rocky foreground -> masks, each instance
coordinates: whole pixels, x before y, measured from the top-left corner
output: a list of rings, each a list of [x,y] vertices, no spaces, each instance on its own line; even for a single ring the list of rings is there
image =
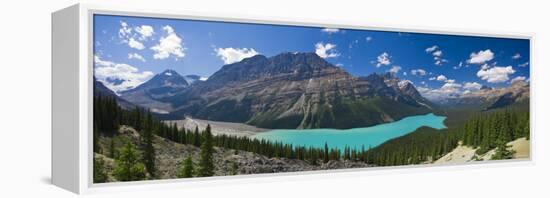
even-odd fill
[[[330,161],[327,163],[322,163],[322,159],[318,161],[317,165],[313,165],[307,161],[294,159],[280,158],[271,158],[250,152],[214,147],[215,176],[232,175],[232,168],[235,163],[237,168],[236,174],[240,175],[245,174],[275,173],[333,169],[354,168],[368,167],[371,166],[361,162],[343,161]],[[176,143],[161,137],[155,136],[154,141],[158,179],[171,179],[176,178],[176,171],[186,157],[191,156],[196,168],[198,165],[200,148],[196,146]],[[140,145],[140,134],[131,127],[122,126],[115,137],[100,136],[98,141],[104,153],[95,153],[95,158],[103,158],[105,161],[105,169],[108,174],[108,182],[116,181],[112,175],[112,171],[114,168],[114,159],[107,157],[108,149],[112,138],[115,138],[116,146],[122,145],[122,141],[130,141],[137,145]]]

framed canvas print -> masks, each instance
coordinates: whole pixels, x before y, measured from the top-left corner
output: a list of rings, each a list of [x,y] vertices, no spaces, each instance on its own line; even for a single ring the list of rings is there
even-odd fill
[[[164,184],[180,185],[187,182],[339,171],[380,171],[384,168],[431,167],[445,165],[461,165],[497,162],[531,161],[530,101],[531,35],[514,35],[373,27],[359,25],[257,18],[240,18],[172,12],[141,11],[84,5],[76,5],[53,14],[53,83],[53,134],[52,151],[53,183],[77,193],[99,191],[115,186],[123,187],[135,184],[159,185]]]

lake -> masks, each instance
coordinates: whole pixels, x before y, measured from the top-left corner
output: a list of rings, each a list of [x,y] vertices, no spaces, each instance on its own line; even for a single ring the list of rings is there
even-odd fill
[[[377,146],[388,140],[405,135],[414,131],[420,127],[425,126],[437,129],[441,129],[446,128],[443,121],[447,118],[443,116],[438,116],[431,113],[424,115],[410,116],[394,122],[381,124],[369,127],[348,129],[343,130],[339,129],[278,129],[258,134],[253,136],[255,138],[281,142],[291,144],[295,146],[300,145],[310,147],[323,148],[326,141],[330,148],[336,148],[342,149],[346,146],[359,149],[364,145],[366,149]]]

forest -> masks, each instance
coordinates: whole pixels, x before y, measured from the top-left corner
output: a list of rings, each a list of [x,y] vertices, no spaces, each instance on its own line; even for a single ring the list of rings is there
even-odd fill
[[[140,108],[125,110],[118,105],[116,99],[110,97],[96,96],[94,100],[94,153],[107,154],[115,159],[116,167],[113,171],[118,181],[130,181],[156,178],[155,171],[155,151],[152,141],[154,135],[168,139],[174,142],[200,147],[200,163],[194,168],[190,158],[185,159],[182,167],[178,167],[178,177],[199,177],[212,176],[214,167],[212,160],[213,147],[219,147],[252,152],[270,157],[304,160],[313,165],[317,165],[334,160],[348,160],[370,164],[377,166],[388,166],[418,164],[432,161],[439,158],[454,149],[459,143],[477,148],[480,154],[493,149],[497,149],[493,159],[508,159],[512,157],[513,152],[507,149],[506,143],[521,137],[529,137],[529,112],[515,109],[506,109],[489,112],[480,112],[470,117],[462,127],[440,130],[423,127],[414,132],[404,136],[390,140],[374,148],[346,148],[342,150],[335,148],[331,148],[328,141],[323,148],[306,147],[250,138],[224,135],[213,136],[209,125],[203,132],[198,129],[180,129],[175,125],[169,125],[155,118],[150,111]],[[98,136],[115,136],[121,125],[131,126],[140,133],[141,139],[139,145],[128,143],[119,148],[101,148],[97,142]],[[98,183],[105,182],[106,175],[102,160],[94,160],[94,182]]]

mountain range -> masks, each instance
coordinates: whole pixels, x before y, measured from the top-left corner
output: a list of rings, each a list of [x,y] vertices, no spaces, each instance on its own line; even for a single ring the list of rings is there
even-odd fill
[[[343,69],[328,62],[314,53],[284,53],[271,57],[258,55],[230,64],[225,65],[206,80],[194,75],[183,76],[172,70],[167,70],[154,76],[153,78],[133,89],[122,92],[117,96],[120,100],[149,109],[162,119],[175,120],[191,117],[209,120],[244,123],[264,128],[287,128],[291,129],[324,128],[336,128],[343,129],[369,126],[394,121],[408,116],[429,113],[437,106],[422,96],[411,82],[401,80],[391,73],[376,74],[360,77],[353,76]],[[487,108],[496,108],[507,105],[525,97],[524,91],[517,91],[513,94],[504,96],[508,91],[499,91],[485,87],[480,91],[449,102],[455,105],[478,104],[474,102],[484,101],[488,104],[492,102],[496,105],[487,105]],[[521,86],[516,90],[525,90]]]
[[[400,80],[391,74],[375,74],[365,77],[354,77],[344,70],[327,62],[314,53],[284,53],[268,58],[262,55],[257,55],[232,64],[225,65],[205,81],[191,86],[172,96],[160,98],[160,102],[171,105],[173,109],[165,118],[170,119],[181,119],[187,116],[210,120],[245,123],[264,128],[350,128],[368,126],[397,120],[407,116],[428,113],[432,104],[420,95],[411,83],[399,86]]]

